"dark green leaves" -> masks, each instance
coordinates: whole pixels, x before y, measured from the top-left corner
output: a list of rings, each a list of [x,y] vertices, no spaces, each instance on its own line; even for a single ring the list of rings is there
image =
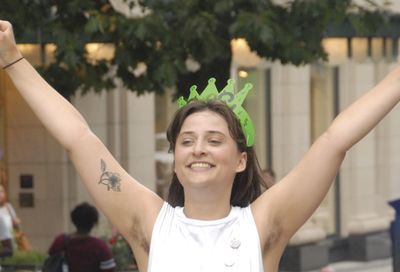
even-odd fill
[[[128,18],[115,10],[108,0],[2,0],[0,18],[12,21],[18,42],[56,43],[55,64],[42,68],[43,73],[48,81],[66,97],[73,95],[76,91],[86,92],[91,90],[100,91],[114,88],[113,77],[119,77],[126,87],[140,94],[153,91],[162,93],[166,87],[178,86],[178,93],[186,93],[190,85],[205,82],[210,77],[218,77],[217,82],[224,84],[229,76],[229,68],[231,61],[230,41],[234,38],[245,38],[251,49],[259,55],[268,59],[299,65],[326,58],[321,43],[329,25],[347,23],[360,33],[367,35],[383,25],[385,14],[372,5],[374,9],[358,5],[350,0],[293,0],[284,5],[276,5],[275,1],[263,0],[139,0],[142,10],[152,10],[147,16]],[[84,46],[90,42],[104,42],[114,45],[115,53],[112,59],[93,61]],[[186,64],[188,59],[200,69],[187,69]],[[115,66],[115,75],[111,75],[109,70]],[[145,68],[141,73],[136,72],[138,67]],[[370,0],[365,0],[364,3],[375,3]],[[130,8],[136,8],[131,0]]]

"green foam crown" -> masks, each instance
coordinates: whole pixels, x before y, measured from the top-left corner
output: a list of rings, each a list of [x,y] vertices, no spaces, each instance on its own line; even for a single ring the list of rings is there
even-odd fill
[[[253,146],[254,142],[255,132],[253,123],[245,109],[242,106],[242,102],[243,103],[247,95],[253,86],[251,83],[246,83],[244,87],[240,91],[236,93],[234,91],[234,87],[235,81],[231,79],[228,80],[226,85],[220,93],[215,85],[216,79],[211,77],[208,81],[208,84],[200,95],[197,90],[197,86],[193,85],[190,89],[190,94],[186,101],[182,95],[177,101],[179,108],[183,107],[188,103],[193,100],[199,100],[203,101],[218,100],[225,102],[232,110],[240,121],[242,128],[246,138],[246,143],[248,147]]]

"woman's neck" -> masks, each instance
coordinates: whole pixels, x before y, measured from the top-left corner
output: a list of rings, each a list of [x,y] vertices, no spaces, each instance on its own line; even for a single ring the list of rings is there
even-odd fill
[[[202,192],[193,192],[191,193],[185,192],[184,213],[188,218],[203,220],[213,220],[220,219],[226,217],[229,213],[231,209],[230,200],[230,194],[221,195],[217,195],[206,193],[205,192],[202,196]]]
[[[215,220],[227,217],[231,209],[231,206],[221,207],[216,207],[212,205],[213,206],[206,207],[203,205],[198,206],[196,205],[186,205],[185,203],[184,212],[184,213],[188,218],[201,220]]]

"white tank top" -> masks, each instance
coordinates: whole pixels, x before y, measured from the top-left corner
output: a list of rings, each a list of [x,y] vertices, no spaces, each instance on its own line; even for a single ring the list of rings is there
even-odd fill
[[[198,272],[202,271],[213,272],[263,272],[263,267],[259,236],[250,207],[243,208],[237,207],[232,207],[228,216],[224,218],[216,220],[199,220],[187,218],[184,214],[182,206],[174,208],[165,202],[162,207],[156,220],[152,234],[149,257],[148,272]]]

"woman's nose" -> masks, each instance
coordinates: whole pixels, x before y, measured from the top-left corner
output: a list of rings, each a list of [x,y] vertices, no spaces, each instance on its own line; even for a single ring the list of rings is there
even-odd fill
[[[206,147],[204,142],[202,141],[198,141],[194,144],[193,148],[193,152],[195,156],[200,156],[204,154],[206,154]]]

